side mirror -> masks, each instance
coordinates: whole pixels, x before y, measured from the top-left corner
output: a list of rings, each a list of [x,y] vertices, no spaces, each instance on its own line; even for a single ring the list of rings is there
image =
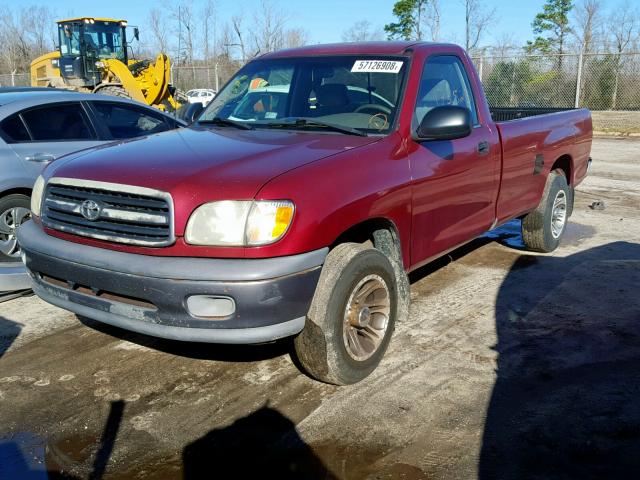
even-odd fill
[[[135,40],[139,41],[139,29],[138,27],[134,27],[133,31]]]
[[[204,105],[199,102],[184,105],[178,109],[177,113],[177,117],[190,124],[193,123],[204,109]]]
[[[472,122],[471,113],[469,109],[462,107],[450,105],[435,107],[425,114],[414,135],[414,140],[420,141],[427,140],[449,140],[466,137],[471,133],[473,127]]]

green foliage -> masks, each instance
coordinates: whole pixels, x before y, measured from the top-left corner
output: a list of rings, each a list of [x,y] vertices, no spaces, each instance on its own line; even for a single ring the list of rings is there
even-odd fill
[[[617,63],[615,56],[606,56],[608,57],[590,59],[585,63],[583,71],[585,71],[581,105],[594,110],[606,110],[612,108],[612,101]]]
[[[549,70],[548,66],[534,59],[525,58],[517,61],[502,61],[494,65],[484,85],[488,103],[493,107],[571,107],[575,91],[575,83],[559,75],[558,71],[553,69]]]
[[[521,106],[526,104],[528,100],[526,93],[526,84],[531,81],[534,74],[531,70],[529,62],[525,61],[503,61],[496,64],[493,68],[484,86],[486,95],[489,105],[497,107]]]
[[[411,39],[421,40],[421,16],[429,0],[399,0],[394,4],[393,11],[393,15],[397,18],[397,22],[391,23],[384,26],[384,29],[387,34],[389,40],[399,39],[406,40],[413,40]]]
[[[547,0],[543,8],[543,12],[537,14],[532,24],[533,32],[538,35],[533,41],[528,41],[525,49],[530,53],[536,52],[547,53],[564,53],[567,35],[572,31],[569,25],[569,13],[573,7],[572,0]]]

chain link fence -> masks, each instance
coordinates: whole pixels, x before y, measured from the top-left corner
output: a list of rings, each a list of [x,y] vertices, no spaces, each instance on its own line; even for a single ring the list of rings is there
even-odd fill
[[[585,107],[592,110],[595,131],[627,134],[640,134],[640,53],[620,54],[592,54],[476,56],[473,60],[481,78],[490,105],[497,107],[543,107],[566,108]],[[217,91],[235,72],[240,65],[234,62],[217,65],[173,66],[170,81],[178,88],[185,91],[195,88],[210,88]],[[30,82],[29,73],[0,74],[0,86],[28,86]]]
[[[0,74],[0,87],[23,86],[30,86],[30,75],[27,73],[15,73],[13,74]]]
[[[620,54],[590,54],[491,56],[474,57],[473,60],[480,75],[490,105],[498,107],[538,107],[571,108],[584,107],[593,110],[594,130],[602,132],[614,132],[626,134],[640,133],[640,53]]]

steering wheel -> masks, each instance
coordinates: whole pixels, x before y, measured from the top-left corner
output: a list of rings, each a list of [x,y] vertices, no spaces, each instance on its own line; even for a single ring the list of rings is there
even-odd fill
[[[387,115],[391,114],[391,109],[385,106],[377,104],[364,104],[357,107],[354,111],[354,113],[367,113],[372,112],[372,114],[383,113]]]

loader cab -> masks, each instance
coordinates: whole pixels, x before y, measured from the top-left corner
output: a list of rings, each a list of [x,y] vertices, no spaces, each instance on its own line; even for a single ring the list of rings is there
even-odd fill
[[[126,65],[128,61],[126,31],[127,21],[121,20],[90,18],[76,18],[58,22],[59,49],[60,53],[59,63],[60,73],[67,84],[78,87],[94,87],[101,82],[102,76],[100,65],[101,61],[108,59],[118,60]]]

